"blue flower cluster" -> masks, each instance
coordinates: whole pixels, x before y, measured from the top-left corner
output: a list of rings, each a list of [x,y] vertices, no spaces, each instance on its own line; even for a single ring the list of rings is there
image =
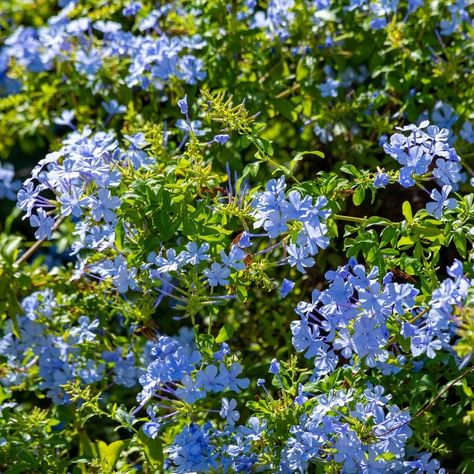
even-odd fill
[[[330,462],[334,461],[342,465],[341,472],[348,473],[401,472],[410,472],[409,467],[400,470],[405,458],[405,445],[411,434],[411,430],[408,426],[410,415],[396,406],[388,404],[391,395],[384,395],[384,388],[380,386],[368,387],[359,397],[352,391],[331,391],[327,394],[319,395],[311,399],[314,408],[300,417],[299,424],[291,428],[291,435],[283,450],[278,472],[285,474],[296,472],[305,472],[310,461]],[[357,431],[358,422],[364,425],[363,433]]]
[[[258,462],[260,467],[282,473],[305,472],[310,462],[334,462],[341,466],[341,472],[445,472],[428,453],[418,453],[406,447],[411,434],[409,413],[389,403],[391,395],[385,395],[383,387],[369,385],[363,393],[352,391],[334,391],[315,396],[300,385],[293,403],[297,407],[311,408],[300,416],[299,424],[292,427],[279,457],[274,451],[268,458],[268,446],[260,441],[273,433],[264,421],[252,416],[245,425],[234,425],[240,416],[233,401],[223,397],[220,415],[228,422],[223,430],[210,423],[188,425],[176,436],[169,450],[169,462],[177,472],[203,472],[223,466],[239,472],[250,472]],[[464,304],[468,288],[474,284],[464,276],[461,263],[457,261],[448,270],[449,276],[433,294],[426,311],[416,306],[418,291],[410,284],[394,283],[389,272],[380,284],[377,267],[368,272],[353,259],[347,265],[326,275],[331,285],[324,291],[314,291],[311,303],[300,302],[296,311],[301,319],[292,323],[293,343],[297,351],[314,360],[313,382],[330,373],[339,365],[348,364],[360,368],[362,364],[379,368],[386,374],[398,371],[397,366],[404,363],[405,357],[388,349],[390,336],[387,324],[398,327],[401,334],[409,340],[413,357],[424,355],[431,359],[441,347],[451,352],[449,341],[454,333],[453,307]],[[220,372],[214,363],[198,370],[199,353],[185,353],[175,344],[171,358],[168,354],[155,365],[160,367],[155,379],[177,377],[182,367],[195,372],[195,377],[185,376],[175,387],[170,383],[159,398],[174,396],[192,404],[203,397],[197,393],[205,386],[208,393],[221,391]],[[151,436],[155,436],[164,419],[155,419],[147,424]],[[275,358],[270,366],[270,373],[280,376],[280,364]],[[153,385],[153,376],[142,379]],[[274,459],[269,463],[262,465],[262,459]],[[263,379],[256,385],[265,386]],[[177,363],[174,354],[179,354]]]
[[[305,268],[313,266],[315,262],[313,257],[318,253],[319,249],[325,249],[329,244],[328,229],[325,222],[332,212],[327,207],[328,202],[326,198],[321,196],[317,198],[314,204],[312,196],[307,196],[302,199],[301,194],[297,191],[289,191],[287,198],[284,193],[286,186],[285,179],[282,177],[277,180],[272,179],[267,184],[265,191],[257,194],[252,201],[253,213],[255,219],[254,228],[263,228],[271,239],[277,238],[281,235],[290,233],[291,242],[286,245],[288,256],[284,261],[297,268],[302,273],[306,273]],[[287,239],[283,239],[280,244],[284,244]]]
[[[15,173],[13,166],[8,163],[4,165],[0,164],[0,199],[16,200],[16,194],[21,186],[21,181],[14,179]]]
[[[172,422],[185,403],[190,409],[196,404],[210,412],[218,412],[224,425],[190,423],[177,434],[168,450],[168,467],[179,473],[207,471],[218,468],[239,472],[250,472],[258,465],[282,474],[306,470],[310,461],[335,462],[342,467],[342,472],[408,472],[412,470],[438,470],[440,465],[427,454],[407,452],[406,444],[411,435],[409,414],[388,403],[391,397],[379,386],[370,386],[362,393],[339,391],[315,396],[301,384],[292,404],[303,409],[297,425],[292,426],[280,454],[263,440],[273,434],[265,419],[250,417],[244,425],[237,425],[240,416],[236,400],[221,397],[219,410],[212,410],[214,394],[237,393],[249,387],[249,379],[241,378],[242,368],[224,342],[211,358],[200,353],[186,331],[176,337],[161,336],[146,343],[138,364],[147,366],[144,370],[139,368],[132,352],[122,355],[122,348],[97,354],[101,331],[98,321],[83,315],[60,336],[53,334],[53,322],[63,312],[50,289],[26,297],[22,303],[23,314],[18,320],[22,338],[17,338],[10,322],[0,343],[0,355],[6,358],[9,371],[2,381],[3,386],[17,385],[26,379],[28,368],[37,363],[39,387],[57,404],[69,403],[61,385],[77,379],[88,385],[105,380],[107,368],[115,384],[131,388],[139,381],[142,388],[137,397],[138,405],[131,415],[133,421],[140,410],[146,407],[148,419],[142,427],[146,435],[154,439],[165,424]],[[311,303],[300,302],[296,311],[301,320],[292,323],[293,343],[297,352],[305,352],[305,357],[314,359],[313,381],[331,373],[337,365],[344,364],[360,367],[363,362],[370,367],[380,367],[386,374],[396,370],[395,365],[386,363],[390,357],[398,364],[403,363],[403,357],[397,356],[386,348],[389,336],[387,323],[401,327],[401,334],[409,339],[413,356],[425,355],[431,359],[441,347],[450,351],[449,340],[454,333],[453,306],[464,305],[468,288],[474,284],[465,277],[461,263],[457,261],[448,269],[449,276],[433,294],[426,311],[417,308],[415,300],[418,291],[410,284],[394,284],[389,273],[379,284],[377,268],[367,273],[354,259],[346,265],[326,274],[330,284],[325,291],[314,291]],[[281,369],[276,358],[270,366],[270,373],[278,375]]]
[[[188,265],[193,267],[197,270],[201,263],[210,261],[209,251],[210,247],[208,243],[204,243],[200,246],[195,242],[189,242],[186,246],[184,250],[177,254],[174,249],[167,250],[165,254],[161,253],[158,256],[154,251],[148,255],[149,264],[144,267],[148,269],[150,277],[156,280],[169,280],[171,271],[178,279],[180,273],[189,271]],[[229,277],[232,271],[240,271],[246,268],[244,263],[245,253],[238,244],[232,245],[228,254],[223,249],[220,253],[221,262],[212,262],[210,266],[202,269],[202,276],[210,287],[225,286],[229,284]]]
[[[468,9],[473,4],[468,0],[453,0],[449,6],[448,4],[448,10],[450,14],[450,18],[442,21],[440,25],[441,29],[441,34],[445,36],[451,35],[457,31],[459,31],[464,23],[468,25],[472,26],[473,20]]]
[[[400,8],[400,0],[348,0],[344,2],[337,2],[333,0],[305,0],[304,4],[307,9],[312,11],[312,17],[315,27],[319,27],[329,21],[342,21],[335,17],[333,11],[343,3],[343,12],[359,12],[368,17],[369,27],[374,30],[379,30],[387,27],[400,10],[404,13],[403,21],[425,4],[425,0],[408,0],[407,5]],[[256,2],[251,0],[246,2],[245,15],[242,10],[241,19],[252,17],[251,27],[264,28],[270,38],[276,37],[283,41],[289,38],[291,34],[291,27],[296,17],[294,10],[296,4],[295,0],[270,0],[265,12],[255,10]],[[467,5],[464,0],[458,0],[448,7],[451,14],[451,20],[442,22],[441,26],[443,34],[449,35],[460,29],[461,23],[471,21],[467,9]]]
[[[182,474],[192,472],[209,472],[214,469],[218,469],[224,472],[251,472],[257,467],[258,457],[253,451],[253,447],[264,435],[266,423],[261,421],[256,417],[251,417],[245,425],[234,426],[230,425],[224,430],[215,429],[209,422],[201,426],[195,423],[185,427],[175,438],[169,449],[169,462],[168,467],[172,468],[174,472]]]
[[[464,276],[460,262],[456,261],[448,271],[451,277],[443,281],[439,289],[434,292],[429,303],[429,311],[418,308],[415,299],[419,292],[411,283],[397,283],[392,281],[393,276],[390,272],[379,283],[379,274],[377,266],[368,272],[352,258],[347,264],[335,271],[327,272],[326,277],[330,283],[326,290],[313,290],[311,303],[300,302],[295,310],[300,318],[291,324],[292,342],[295,350],[314,362],[312,380],[317,380],[331,373],[340,365],[377,367],[384,373],[395,373],[406,359],[398,348],[395,352],[388,342],[393,340],[393,328],[396,327],[401,334],[410,341],[411,354],[415,357],[425,354],[429,358],[434,358],[437,351],[441,349],[451,350],[449,345],[455,326],[452,316],[454,306],[463,304],[467,296],[467,290],[473,283]],[[391,324],[392,335],[387,327]]]
[[[28,369],[37,366],[39,388],[46,391],[46,395],[57,404],[66,404],[70,402],[69,395],[65,393],[62,385],[77,379],[86,384],[92,384],[103,381],[108,364],[112,370],[115,384],[131,387],[137,384],[141,369],[135,367],[135,357],[130,353],[122,357],[120,350],[113,353],[105,351],[101,354],[94,353],[100,345],[100,336],[101,332],[98,319],[91,321],[88,316],[80,316],[75,324],[64,324],[60,331],[54,331],[54,320],[60,318],[63,310],[56,300],[55,295],[50,289],[34,293],[23,300],[21,306],[24,314],[18,316],[19,337],[16,337],[13,325],[9,322],[4,329],[4,335],[0,342],[0,353],[6,360],[7,373],[2,376],[1,385],[6,386],[18,386],[29,377]]]
[[[150,421],[146,422],[143,428],[148,437],[155,438],[163,424],[169,422],[176,411],[176,402],[182,401],[190,405],[205,399],[208,395],[230,391],[237,393],[249,386],[249,379],[239,377],[242,371],[241,365],[233,360],[227,344],[222,344],[220,349],[213,354],[213,361],[204,360],[201,353],[196,350],[193,343],[189,344],[172,337],[161,336],[153,344],[149,344],[147,351],[148,364],[144,373],[140,378],[142,389],[136,398],[140,405],[134,410],[134,414],[147,405],[147,411]],[[222,398],[221,416],[232,426],[239,417],[235,401]],[[157,416],[158,411],[165,409],[166,414],[162,416]]]
[[[374,30],[379,30],[385,28],[390,23],[393,16],[397,14],[400,6],[400,0],[350,0],[349,4],[346,8],[347,11],[360,11],[365,12],[368,14],[370,21],[370,27]],[[419,8],[425,4],[424,0],[408,0],[408,4],[405,12],[404,20]]]
[[[200,36],[173,35],[169,37],[161,31],[159,24],[160,20],[165,20],[171,9],[169,5],[152,10],[147,16],[141,19],[138,25],[139,35],[124,30],[121,23],[113,21],[91,21],[88,17],[70,18],[70,14],[74,7],[74,3],[68,3],[56,16],[49,18],[47,24],[38,28],[20,26],[5,41],[4,46],[0,52],[0,77],[9,90],[14,91],[8,73],[9,68],[16,64],[33,73],[48,71],[61,64],[71,62],[78,74],[84,77],[95,92],[105,89],[100,71],[120,58],[126,66],[123,81],[129,87],[139,86],[144,89],[152,88],[162,90],[170,79],[177,79],[192,86],[206,77],[203,61],[191,53],[196,50],[200,50],[207,45]],[[122,13],[126,16],[132,16],[139,11],[134,8],[126,8]],[[115,72],[112,77],[116,78]]]
[[[409,132],[407,137],[404,133],[396,133],[390,137],[390,142],[384,144],[384,151],[397,160],[401,165],[399,181],[403,187],[412,187],[415,183],[413,177],[421,176],[428,172],[432,164],[434,164],[433,174],[439,185],[450,185],[456,191],[463,178],[461,171],[461,160],[455,149],[449,146],[448,142],[449,130],[432,125],[427,121],[422,121],[419,126],[411,125],[399,128],[402,132]]]
[[[462,170],[461,159],[454,148],[448,144],[449,131],[445,128],[441,129],[437,126],[429,125],[429,121],[423,121],[419,126],[410,125],[399,129],[403,132],[409,132],[407,137],[404,133],[396,133],[392,135],[389,142],[384,144],[384,151],[397,160],[402,166],[400,170],[399,181],[402,186],[406,188],[415,185],[415,178],[425,175],[431,172],[438,185],[442,187],[441,193],[435,188],[429,196],[435,201],[427,205],[427,212],[440,220],[444,209],[454,209],[457,204],[456,199],[448,197],[452,190],[458,190],[461,182],[465,181],[466,177]]]
[[[189,272],[189,266],[196,267],[192,274],[201,273],[208,285],[212,287],[229,285],[231,275],[245,270],[247,266],[245,260],[247,255],[244,250],[251,246],[251,239],[265,237],[275,239],[284,234],[283,239],[256,253],[256,256],[264,254],[284,245],[288,255],[278,263],[288,263],[297,268],[300,272],[305,273],[305,268],[313,266],[315,262],[313,256],[317,254],[319,248],[326,248],[329,243],[328,230],[325,221],[330,214],[330,210],[326,209],[327,201],[324,197],[318,197],[315,204],[310,196],[303,199],[298,191],[290,191],[287,199],[284,192],[286,187],[284,176],[276,180],[269,180],[265,191],[256,194],[251,203],[253,209],[251,216],[255,219],[254,228],[264,228],[265,234],[252,234],[246,231],[241,233],[236,243],[232,244],[229,252],[220,251],[220,261],[212,261],[209,254],[209,244],[188,243],[183,251],[178,253],[172,248],[157,255],[154,251],[148,255],[148,263],[142,268],[148,270],[151,279],[165,282],[163,293],[173,292],[173,286],[170,280],[172,276],[180,280],[180,274]],[[282,289],[282,295],[286,296],[291,288],[291,282],[287,281]],[[293,237],[294,242],[286,244],[289,236]],[[210,266],[205,267],[202,263],[211,260]],[[296,230],[292,236],[292,227]]]
[[[34,167],[31,177],[27,179],[18,194],[18,207],[26,212],[25,217],[29,217],[32,226],[37,227],[35,235],[37,239],[50,239],[57,217],[65,217],[71,215],[76,219],[82,217],[87,209],[91,216],[80,221],[78,232],[83,242],[94,240],[101,233],[101,241],[107,229],[116,222],[115,210],[121,205],[118,197],[112,196],[111,191],[120,184],[121,175],[117,165],[128,163],[128,158],[118,150],[118,143],[112,133],[99,132],[93,135],[87,127],[82,133],[74,132],[64,141],[65,145],[58,151],[49,154]],[[78,244],[74,249],[76,253],[82,245]],[[94,222],[98,225],[98,231],[93,228]],[[91,238],[87,239],[89,230]]]
[[[294,13],[292,10],[295,4],[294,0],[270,0],[268,4],[266,12],[258,11],[254,14],[252,26],[265,29],[269,37],[273,37],[275,36],[283,40],[287,39],[290,36],[289,29],[295,17]],[[253,14],[254,9],[253,7],[252,12]]]
[[[353,12],[360,13],[368,18],[368,26],[375,31],[386,28],[399,13],[403,14],[401,18],[404,21],[426,3],[425,0],[408,0],[404,6],[400,0],[347,0],[343,5],[343,12]],[[246,1],[245,13],[241,12],[240,19],[253,18],[251,26],[265,29],[270,38],[277,37],[282,41],[286,40],[291,35],[291,26],[296,16],[294,10],[295,4],[294,0],[271,0],[268,4],[266,12],[256,11],[254,0]],[[453,0],[447,7],[450,17],[439,24],[441,35],[448,36],[461,31],[464,24],[471,25],[473,21],[469,13],[469,3],[465,0]],[[340,4],[334,0],[305,0],[305,6],[313,11],[313,21],[316,27],[323,25],[330,19],[334,22],[335,18],[331,14]]]
[[[431,123],[443,129],[447,129],[449,133],[447,138],[447,142],[452,145],[458,140],[458,136],[455,132],[454,128],[459,128],[459,137],[469,144],[474,143],[474,132],[472,124],[469,120],[464,120],[461,127],[460,115],[456,111],[452,105],[447,102],[438,99],[431,113],[425,112],[421,114],[418,121],[421,122],[430,119]]]
[[[436,352],[442,348],[447,351],[452,351],[450,344],[456,331],[456,323],[453,316],[453,309],[457,306],[464,306],[468,293],[468,289],[474,285],[474,281],[469,280],[464,274],[463,265],[459,260],[455,260],[451,267],[447,269],[449,277],[442,282],[439,288],[434,291],[428,304],[430,310],[416,321],[415,325],[409,322],[404,322],[401,333],[406,337],[410,339],[410,344],[411,352],[414,357],[425,355],[429,358],[434,358]]]
[[[290,435],[282,448],[266,445],[264,440],[273,434],[266,421],[255,417],[249,418],[246,425],[235,425],[231,422],[223,429],[218,429],[209,422],[203,425],[193,423],[185,427],[175,438],[169,449],[168,467],[179,473],[204,472],[219,468],[227,472],[252,472],[257,468],[285,474],[296,472],[307,472],[310,462],[337,463],[343,473],[402,472],[435,472],[444,473],[435,459],[430,459],[429,453],[407,452],[407,442],[411,435],[411,430],[408,425],[411,419],[408,413],[389,403],[391,395],[384,395],[384,389],[380,386],[369,386],[359,395],[352,390],[330,391],[326,394],[315,396],[309,393],[294,403],[311,405],[310,412],[300,415],[299,424],[290,427]],[[228,412],[229,402],[224,398],[222,414]]]

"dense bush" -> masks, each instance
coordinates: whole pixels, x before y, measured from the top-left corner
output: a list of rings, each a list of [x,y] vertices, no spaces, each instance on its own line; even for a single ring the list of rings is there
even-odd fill
[[[474,347],[474,77],[474,27],[471,0],[274,0],[264,1],[0,0],[0,155],[7,160],[0,169],[0,471],[6,473],[218,472],[419,473],[474,472],[474,366],[470,358]]]

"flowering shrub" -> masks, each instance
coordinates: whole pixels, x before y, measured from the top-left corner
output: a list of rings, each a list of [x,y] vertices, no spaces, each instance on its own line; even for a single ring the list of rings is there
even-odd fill
[[[35,3],[0,0],[2,15],[0,61],[0,154],[8,160],[0,168],[0,470],[6,473],[35,472],[218,472],[417,473],[474,471],[474,366],[471,359],[474,348],[474,166],[472,12],[470,0],[301,0],[182,2],[47,0]]]

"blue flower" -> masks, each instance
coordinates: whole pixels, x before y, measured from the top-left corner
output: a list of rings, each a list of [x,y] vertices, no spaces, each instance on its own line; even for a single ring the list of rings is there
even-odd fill
[[[408,13],[410,14],[414,12],[419,8],[423,6],[425,2],[425,0],[408,0]]]
[[[216,262],[212,263],[210,270],[209,268],[204,270],[204,274],[208,279],[208,281],[211,287],[219,286],[224,286],[229,284],[228,278],[230,274],[230,269]]]
[[[314,359],[314,367],[313,378],[317,379],[323,376],[333,372],[336,367],[338,362],[338,358],[333,351],[327,351],[321,348],[319,348],[317,353]]]
[[[294,244],[287,245],[288,261],[291,266],[296,266],[297,270],[304,274],[306,273],[305,268],[312,267],[315,263],[314,259],[308,255],[307,249],[301,247]]]
[[[123,8],[122,13],[125,17],[134,16],[139,12],[142,7],[141,3],[136,0],[132,0]]]
[[[453,189],[457,189],[458,187],[457,183],[461,181],[462,178],[461,173],[462,167],[460,163],[456,161],[449,160],[447,161],[441,158],[436,160],[436,166],[433,170],[433,174],[437,179],[438,184],[443,185],[450,185]]]
[[[214,136],[213,141],[221,145],[223,145],[229,140],[230,136],[227,134],[219,134]]]
[[[150,275],[153,277],[157,276],[159,277],[163,274],[178,270],[183,262],[181,256],[182,254],[177,255],[175,249],[168,249],[166,252],[166,257],[163,257],[161,254],[155,258],[154,262],[157,266],[157,270],[150,271]]]
[[[223,364],[221,362],[219,369],[220,370],[218,378],[219,383],[224,387],[226,387],[230,390],[238,393],[241,389],[245,389],[249,386],[250,382],[248,378],[238,378],[242,371],[242,366],[238,363],[232,363],[230,370]]]
[[[112,262],[108,260],[102,263],[101,268],[104,273],[111,277],[114,285],[119,293],[126,293],[129,289],[137,290],[138,288],[135,278],[136,276],[136,269],[133,267],[129,269],[126,260],[123,255],[119,254]]]
[[[242,248],[246,248],[251,246],[250,235],[247,231],[243,231],[240,235],[238,241],[236,245]]]
[[[190,375],[186,374],[182,379],[178,387],[175,392],[175,395],[189,404],[192,404],[199,400],[203,399],[206,395],[206,391],[198,387],[197,385]]]
[[[237,401],[234,399],[228,400],[225,396],[222,400],[222,407],[219,413],[222,418],[226,419],[227,425],[233,426],[238,421],[240,417],[240,413],[235,409],[237,406]]]
[[[53,227],[55,223],[54,219],[46,214],[46,212],[41,208],[37,210],[37,214],[33,214],[30,218],[30,223],[32,227],[37,227],[35,234],[36,239],[40,240],[45,239],[50,239],[52,234]]]
[[[108,102],[102,101],[102,105],[105,111],[110,115],[122,114],[126,112],[127,109],[125,105],[121,105],[114,99],[113,99]]]
[[[61,205],[61,209],[60,213],[63,216],[71,215],[75,217],[80,217],[83,213],[82,206],[86,206],[88,203],[87,199],[81,199],[81,191],[76,187],[72,187],[70,192],[66,192],[59,197],[59,202]]]
[[[179,63],[178,72],[178,77],[183,80],[190,85],[195,85],[199,81],[201,81],[205,79],[207,75],[206,71],[203,70],[204,64],[202,60],[195,57],[191,55],[184,55]]]
[[[442,187],[441,194],[436,188],[431,192],[430,196],[435,202],[430,202],[426,205],[426,209],[429,214],[433,215],[436,219],[441,219],[443,212],[444,207],[451,210],[457,207],[457,202],[455,198],[447,198],[453,188],[447,184]]]
[[[228,257],[224,251],[221,251],[220,254],[223,264],[227,267],[232,268],[236,270],[244,270],[246,267],[244,262],[245,254],[243,250],[236,245],[232,245],[231,251],[230,251]]]
[[[384,188],[389,182],[389,177],[387,173],[379,172],[378,172],[375,178],[373,183],[375,188]]]
[[[72,124],[75,114],[74,110],[64,110],[59,117],[58,117],[53,120],[55,124],[61,125],[68,126],[74,130],[75,126]]]
[[[298,385],[298,390],[297,395],[294,400],[296,404],[302,406],[308,399],[308,397],[304,395],[304,387],[300,382]]]
[[[280,296],[283,298],[285,298],[290,292],[295,285],[296,284],[292,281],[287,279],[284,279],[280,287]]]
[[[182,99],[178,100],[178,107],[179,107],[181,112],[183,115],[187,115],[188,113],[188,108],[187,97],[187,93]]]
[[[210,257],[208,253],[210,247],[208,243],[205,243],[198,247],[198,244],[194,242],[189,242],[186,246],[186,250],[181,252],[179,257],[184,263],[188,263],[193,265],[197,265],[203,261],[208,261]]]
[[[438,339],[434,339],[434,335],[430,335],[427,333],[421,333],[411,338],[410,345],[413,356],[416,357],[425,353],[428,358],[433,359],[436,355],[436,351],[442,349],[442,342]]]
[[[102,188],[97,191],[97,198],[91,197],[89,199],[89,205],[91,209],[91,213],[94,220],[97,221],[104,220],[108,223],[114,223],[116,220],[116,216],[113,210],[119,208],[121,203],[120,199],[116,196],[111,196],[111,193],[108,189]]]
[[[280,365],[277,359],[273,358],[275,359],[272,359],[269,370],[269,372],[275,375],[279,374],[280,372]]]
[[[98,51],[92,48],[91,48],[88,53],[80,49],[76,55],[76,60],[74,64],[77,71],[81,74],[85,75],[88,79],[93,80],[96,76],[102,66],[102,59]]]
[[[462,277],[464,274],[463,266],[462,262],[456,259],[455,259],[452,265],[450,265],[452,266],[447,268],[447,272],[450,277],[455,278]]]
[[[441,28],[441,35],[450,35],[459,30],[463,22],[468,22],[469,24],[471,20],[468,12],[466,7],[467,7],[465,0],[458,0],[448,6],[448,8],[451,14],[451,18],[449,19],[442,20],[440,24]]]
[[[201,128],[203,123],[199,120],[194,120],[190,122],[186,121],[182,119],[178,119],[176,123],[177,128],[187,133],[193,132],[195,136],[201,136],[205,135],[205,133]]]
[[[335,98],[339,95],[337,90],[340,84],[340,82],[329,77],[328,77],[326,81],[319,86],[319,88],[322,97],[331,97]]]
[[[114,365],[113,369],[114,375],[113,379],[116,384],[129,388],[133,387],[138,384],[139,374],[143,370],[136,367],[136,361],[134,355],[130,352],[122,357],[120,348],[115,355],[113,359]]]
[[[474,144],[474,128],[472,122],[468,121],[466,121],[463,125],[462,129],[460,131],[460,135],[464,140],[470,144]]]
[[[142,428],[145,434],[148,438],[155,439],[158,434],[161,428],[161,426],[158,422],[154,421],[149,421],[144,424]]]
[[[15,172],[13,166],[8,163],[3,165],[0,163],[0,199],[8,199],[14,201],[16,196],[17,191],[20,189],[21,185],[20,181],[14,179]]]
[[[442,128],[450,129],[457,121],[458,117],[453,108],[450,104],[439,101],[435,105],[435,107],[432,113],[432,119],[435,124]]]
[[[99,320],[95,319],[91,323],[89,317],[85,316],[81,316],[78,321],[79,323],[79,327],[73,328],[70,333],[75,343],[81,344],[86,341],[93,341],[96,337],[96,333],[94,332],[99,326]]]
[[[218,368],[214,365],[209,365],[196,373],[196,387],[203,390],[207,392],[219,392],[224,390],[226,386],[218,376],[219,372]]]
[[[316,136],[320,139],[322,143],[327,143],[332,142],[334,138],[332,134],[332,128],[330,124],[326,127],[322,127],[318,124],[316,123],[313,128],[313,130]]]
[[[175,438],[169,449],[169,457],[176,467],[172,470],[178,473],[201,472],[209,472],[218,468],[216,461],[216,454],[214,454],[214,449],[210,443],[210,438],[203,428],[195,424],[191,424],[183,429]]]

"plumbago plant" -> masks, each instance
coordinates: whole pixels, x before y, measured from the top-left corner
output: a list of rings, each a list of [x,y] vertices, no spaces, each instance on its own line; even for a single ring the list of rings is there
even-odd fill
[[[18,192],[18,207],[34,229],[36,242],[28,246],[20,236],[3,234],[1,252],[3,336],[0,342],[1,367],[0,464],[5,472],[348,472],[445,472],[437,458],[452,466],[453,454],[464,456],[459,469],[467,473],[472,466],[472,347],[474,195],[458,153],[448,142],[449,132],[425,121],[396,129],[382,148],[394,165],[388,170],[360,169],[348,164],[301,181],[305,159],[325,160],[320,151],[298,151],[289,162],[279,161],[270,142],[260,136],[264,125],[225,95],[204,91],[197,104],[179,99],[177,129],[167,129],[139,117],[119,133],[87,128],[70,132],[59,147],[39,161]],[[348,207],[417,187],[424,203],[415,213],[409,201],[403,202],[399,218],[347,213]],[[254,158],[239,177],[221,157],[222,150],[244,140],[255,149]],[[340,259],[318,285],[315,270],[337,254]],[[40,256],[50,244],[59,249],[51,262]],[[259,185],[258,176],[268,169],[274,176]]]
[[[474,346],[474,221],[472,0],[274,0],[157,2],[145,0],[0,0],[0,155],[11,162],[0,165],[0,471],[7,473],[216,472],[417,473],[474,472],[474,367],[471,359]]]
[[[149,121],[164,124],[177,119],[175,102],[185,94],[195,98],[199,86],[212,90],[231,90],[237,103],[247,100],[268,125],[263,134],[277,146],[283,159],[289,159],[292,150],[323,149],[329,166],[340,160],[371,167],[378,150],[377,141],[392,133],[394,125],[419,122],[426,118],[436,125],[450,130],[450,140],[457,140],[457,148],[467,153],[474,142],[474,108],[472,26],[472,0],[278,0],[206,1],[202,0],[165,2],[129,0],[38,0],[31,9],[29,0],[0,0],[0,156],[7,158],[18,148],[26,156],[45,154],[49,144],[62,136],[67,128],[89,126],[91,122],[119,130],[124,119],[132,121],[137,110]],[[235,167],[251,152],[244,141],[236,143],[228,153]]]

